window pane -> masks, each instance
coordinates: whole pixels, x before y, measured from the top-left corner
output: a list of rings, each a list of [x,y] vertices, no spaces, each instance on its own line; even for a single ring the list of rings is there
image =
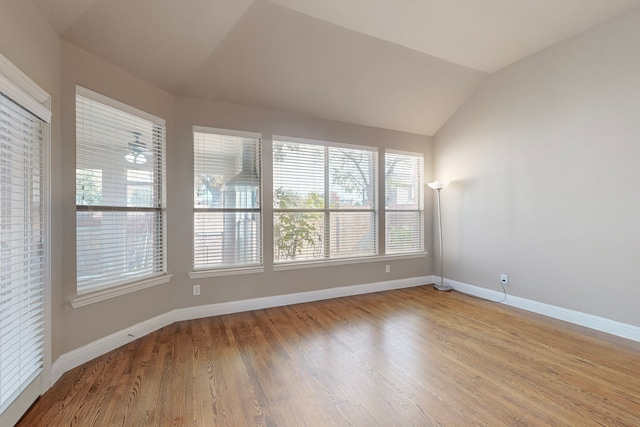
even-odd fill
[[[76,169],[76,205],[102,205],[102,170],[96,169]]]
[[[261,261],[261,222],[259,213],[241,212],[195,212],[194,217],[194,265],[200,268],[230,266],[259,265]]]
[[[76,197],[78,205],[102,206],[139,206],[154,207],[161,206],[162,187],[164,130],[162,126],[131,114],[103,104],[83,96],[76,95],[77,122],[76,127],[76,169],[78,173],[76,180]],[[134,201],[132,205],[126,187],[128,181],[143,181],[129,178],[136,175],[140,177],[145,176],[147,186],[151,188],[151,197],[146,197],[142,206],[142,199]]]
[[[154,202],[153,179],[151,172],[143,170],[127,170],[127,207],[144,207],[153,206]]]
[[[398,209],[402,210],[407,209],[414,210],[423,209],[423,162],[422,156],[391,153],[385,153],[385,194],[386,192],[385,206],[387,210],[394,209]]]
[[[375,178],[376,152],[343,148],[329,147],[330,209],[352,209],[373,208],[375,204]]]
[[[374,254],[376,249],[375,214],[372,212],[333,212],[330,214],[331,232],[331,245],[330,249],[332,257],[336,258],[341,257],[349,257],[364,256]]]
[[[78,287],[87,290],[95,290],[110,285],[125,283],[134,278],[147,277],[163,271],[159,268],[162,264],[160,247],[162,247],[162,212],[136,212],[80,211],[76,213],[77,267],[77,275]]]
[[[422,220],[423,216],[422,212],[387,212],[386,217],[386,230],[387,254],[410,252],[417,252],[423,250],[423,229]]]
[[[260,173],[260,139],[203,132],[194,132],[194,208],[259,208],[261,180]]]
[[[274,213],[274,261],[305,260],[321,259],[324,258],[324,222],[325,215],[322,213],[285,212],[287,213]]]
[[[325,178],[325,150],[322,146],[289,142],[273,141],[273,172],[274,208],[286,209],[303,208],[324,208]]]

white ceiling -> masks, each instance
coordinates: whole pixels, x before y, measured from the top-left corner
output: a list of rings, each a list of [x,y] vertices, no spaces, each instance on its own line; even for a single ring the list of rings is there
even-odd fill
[[[433,135],[490,73],[640,5],[639,0],[32,0],[62,38],[173,94],[295,112],[324,118],[429,135]]]

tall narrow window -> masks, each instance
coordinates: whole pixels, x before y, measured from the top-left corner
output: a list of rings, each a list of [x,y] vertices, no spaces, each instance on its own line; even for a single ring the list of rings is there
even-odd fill
[[[165,161],[164,155],[165,129],[163,120],[78,86],[76,97],[76,200],[77,289],[79,295],[164,275],[165,270],[164,219],[165,212],[164,193]]]
[[[377,154],[375,148],[350,146],[323,142],[278,138],[273,143],[274,262],[278,263],[305,260],[316,260],[371,256],[377,254],[377,232],[376,172]]]
[[[261,144],[260,135],[251,133],[196,127],[194,131],[194,269],[236,268],[262,265],[261,182]]]
[[[424,220],[423,183],[423,155],[415,154],[385,152],[385,190],[386,254],[412,253],[424,251],[424,229],[423,224]]]
[[[0,425],[13,425],[21,414],[42,391],[38,379],[43,369],[45,306],[45,287],[47,283],[47,248],[45,240],[47,219],[44,151],[50,113],[30,92],[24,92],[20,84],[11,84],[13,74],[32,89],[36,86],[0,54]],[[50,97],[42,92],[47,104]],[[16,401],[19,395],[23,396],[22,401]]]

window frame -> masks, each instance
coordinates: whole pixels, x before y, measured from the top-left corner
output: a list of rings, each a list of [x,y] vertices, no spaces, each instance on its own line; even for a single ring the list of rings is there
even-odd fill
[[[153,267],[151,273],[117,281],[112,281],[103,285],[94,285],[84,291],[78,288],[78,284],[76,280],[76,297],[71,302],[72,307],[76,308],[139,290],[169,282],[173,276],[167,273],[167,252],[166,237],[167,233],[166,206],[166,123],[163,119],[119,101],[78,85],[77,85],[74,100],[79,96],[152,123],[162,129],[162,137],[159,143],[159,149],[160,161],[153,166],[157,173],[159,182],[153,184],[158,187],[155,195],[159,202],[154,206],[145,207],[125,206],[113,206],[105,204],[87,206],[76,203],[76,217],[79,212],[128,213],[153,213],[156,218],[151,221],[160,221],[161,223],[154,231],[158,243],[148,246],[153,251],[160,249],[161,253],[152,257],[154,264],[157,258],[161,260],[161,267],[157,270]],[[122,181],[117,181],[126,187],[130,183],[124,176]],[[79,119],[78,111],[76,111],[75,117],[76,127]],[[79,250],[76,246],[76,269],[78,258]],[[76,134],[76,149],[79,142]]]
[[[379,148],[372,146],[342,143],[331,141],[277,135],[273,135],[271,156],[273,185],[272,198],[272,224],[275,224],[276,213],[323,213],[323,258],[305,258],[298,260],[285,259],[280,261],[276,260],[275,237],[275,230],[272,234],[273,244],[273,267],[275,271],[302,268],[313,266],[341,265],[362,262],[372,262],[381,260],[379,239],[380,233],[380,207],[378,190],[379,184]],[[323,148],[325,155],[323,166],[324,183],[323,192],[324,208],[276,208],[274,201],[275,186],[274,147],[278,143],[306,144]],[[331,171],[329,165],[328,154],[330,148],[339,148],[369,152],[374,156],[371,165],[373,182],[368,184],[371,188],[373,200],[372,208],[332,208],[331,204],[326,202],[330,199],[331,186],[330,181]],[[373,214],[373,253],[347,256],[331,256],[331,214],[342,213],[350,213],[366,212]]]
[[[263,138],[261,133],[201,126],[192,126],[192,146],[193,164],[192,177],[194,198],[196,193],[195,184],[196,163],[200,158],[196,157],[196,134],[201,133],[222,136],[238,137],[257,140],[258,157],[257,161],[259,180],[259,187],[257,197],[258,207],[248,208],[202,207],[196,207],[196,200],[193,201],[192,208],[192,271],[187,274],[191,279],[244,274],[259,273],[264,271],[264,186],[263,163],[264,159],[263,152]],[[238,213],[259,214],[258,229],[258,237],[259,241],[257,249],[259,253],[259,261],[254,263],[218,264],[220,265],[210,264],[196,267],[196,226],[195,219],[197,213]]]
[[[384,210],[385,216],[385,228],[384,232],[385,238],[385,254],[389,256],[397,256],[426,255],[425,242],[424,236],[425,232],[425,202],[424,179],[424,154],[420,153],[389,149],[385,149],[383,161],[384,169],[382,173],[384,177],[384,183],[383,181],[385,196]],[[411,157],[414,157],[420,160],[419,175],[414,181],[408,184],[415,186],[414,191],[419,200],[417,209],[389,209],[387,205],[390,196],[390,192],[388,187],[387,164],[387,160],[388,154]],[[419,248],[417,250],[403,251],[389,251],[390,246],[389,229],[390,225],[389,214],[394,213],[418,213],[419,221],[419,240],[418,244]]]

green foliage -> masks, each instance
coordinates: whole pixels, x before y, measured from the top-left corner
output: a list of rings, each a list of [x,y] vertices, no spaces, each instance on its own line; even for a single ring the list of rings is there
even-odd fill
[[[277,215],[278,220],[274,223],[274,240],[277,259],[294,259],[309,247],[313,248],[318,243],[322,242],[322,236],[317,233],[315,224],[318,220],[318,215],[315,213],[297,212],[282,212]],[[310,193],[304,201],[295,193],[279,188],[275,191],[274,200],[275,208],[282,209],[287,209],[298,208],[303,205],[306,208],[321,208],[324,204],[322,197],[316,193]]]
[[[315,192],[313,193],[309,193],[307,197],[304,201],[304,204],[305,208],[316,208],[320,209],[324,208],[324,199],[319,193]]]

